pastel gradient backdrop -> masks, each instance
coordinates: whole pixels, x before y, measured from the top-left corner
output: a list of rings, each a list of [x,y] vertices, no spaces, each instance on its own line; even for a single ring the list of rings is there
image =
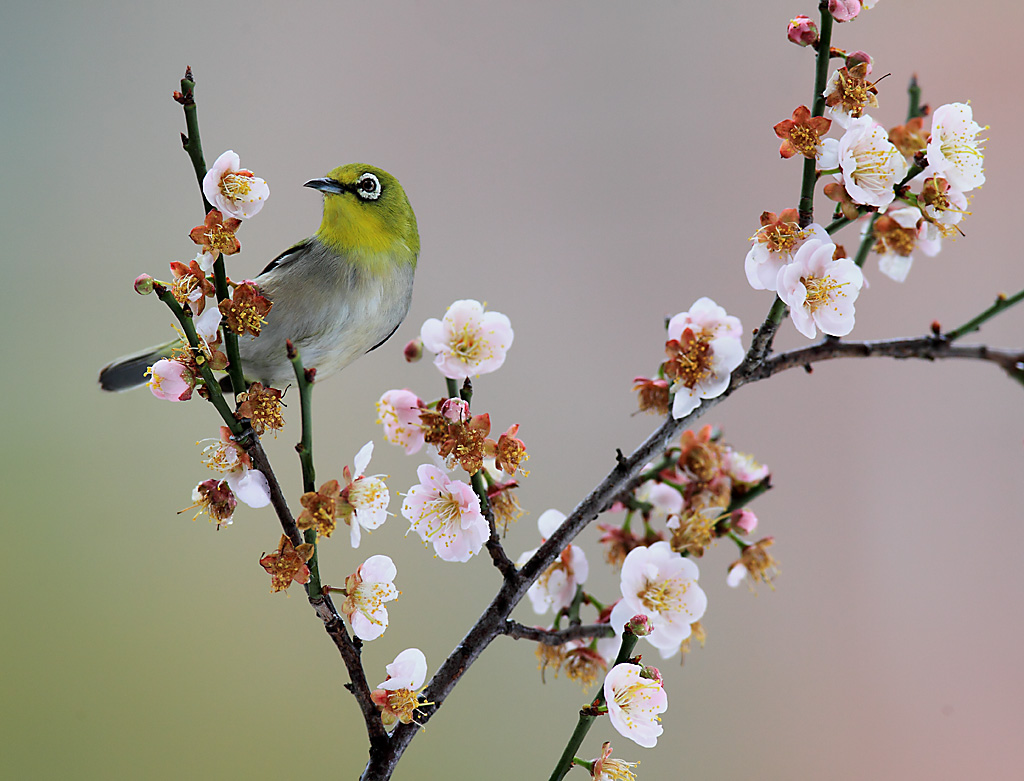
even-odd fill
[[[171,406],[144,392],[101,395],[94,374],[111,357],[169,338],[169,315],[155,299],[135,296],[130,280],[193,255],[187,232],[203,216],[191,168],[177,141],[183,115],[170,96],[187,63],[193,67],[207,159],[230,147],[272,185],[271,201],[242,231],[243,252],[228,273],[252,277],[274,254],[318,227],[320,197],[300,184],[346,161],[374,162],[400,177],[418,214],[423,247],[412,311],[392,342],[315,390],[318,474],[335,477],[368,438],[379,442],[371,469],[390,475],[395,513],[420,461],[382,443],[373,401],[391,386],[436,398],[445,386],[429,361],[407,367],[400,347],[455,298],[477,297],[511,318],[517,336],[504,369],[477,382],[475,400],[501,430],[517,421],[532,454],[520,498],[529,510],[505,539],[512,557],[537,544],[536,517],[549,506],[566,511],[658,422],[633,413],[632,376],[654,371],[662,355],[663,319],[708,294],[753,329],[772,301],[746,284],[741,265],[760,212],[796,205],[800,163],[780,160],[771,126],[811,99],[812,55],[784,41],[789,16],[815,12],[814,2],[709,3],[675,1],[206,3],[7,2],[0,12],[3,283],[0,287],[4,546],[0,775],[10,778],[355,778],[365,762],[364,736],[342,664],[299,592],[274,596],[256,560],[279,539],[272,513],[243,509],[227,532],[177,514],[205,472],[195,441],[217,435],[217,418],[203,403]],[[670,700],[662,746],[645,751],[598,724],[581,753],[594,757],[605,738],[648,779],[1019,779],[1024,698],[1021,551],[1024,391],[987,364],[848,360],[747,387],[709,417],[733,444],[771,465],[776,488],[755,505],[782,565],[776,591],[728,590],[724,573],[735,552],[722,543],[699,562],[709,599],[707,647],[664,666]],[[861,20],[837,27],[834,44],[875,55],[884,124],[903,121],[907,78],[917,71],[928,104],[970,100],[987,133],[987,184],[975,195],[965,237],[917,263],[902,286],[882,277],[870,259],[853,339],[923,334],[934,318],[951,328],[1023,283],[1019,190],[1023,175],[1019,65],[1024,6],[994,2],[884,0]],[[499,638],[409,750],[395,779],[546,778],[589,694],[563,678],[541,685],[531,644]],[[419,645],[434,670],[498,586],[486,556],[458,566],[432,558],[397,515],[353,553],[343,536],[322,546],[325,580],[338,584],[369,554],[388,552],[400,571],[390,630],[363,655],[372,684],[400,649]],[[296,507],[299,490],[295,423],[267,447]],[[989,323],[979,338],[1003,346],[1024,343],[1024,309]],[[609,601],[617,589],[590,529],[580,539],[591,559],[593,590]],[[806,343],[786,322],[777,343],[784,348]],[[527,604],[514,615],[536,621]]]

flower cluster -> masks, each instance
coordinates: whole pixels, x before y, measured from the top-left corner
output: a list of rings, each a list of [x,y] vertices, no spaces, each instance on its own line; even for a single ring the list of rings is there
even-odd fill
[[[702,399],[712,399],[724,393],[730,382],[731,372],[739,366],[745,356],[741,341],[742,327],[738,318],[726,314],[725,310],[709,298],[703,297],[694,302],[688,311],[677,314],[669,320],[665,352],[667,357],[661,368],[664,377],[672,383],[670,390],[673,395],[672,414],[676,419],[685,417],[700,405]]]
[[[967,212],[967,192],[984,183],[982,147],[976,137],[983,129],[973,119],[971,106],[959,102],[941,106],[932,113],[930,133],[924,129],[925,116],[917,115],[888,131],[867,112],[879,108],[877,82],[871,80],[872,61],[865,52],[853,52],[829,78],[824,94],[824,116],[812,116],[806,106],[798,106],[791,118],[774,125],[783,158],[798,155],[815,160],[818,176],[827,181],[824,191],[847,221],[865,220],[864,249],[853,262],[820,224],[802,221],[796,209],[764,213],[745,262],[746,277],[753,288],[773,291],[790,307],[795,328],[810,339],[820,330],[830,336],[845,336],[854,329],[855,301],[865,283],[859,265],[869,248],[877,252],[880,272],[897,281],[905,280],[916,249],[931,257],[938,253],[942,238],[953,235]],[[854,18],[867,4],[854,0],[829,3],[830,12],[839,22]],[[789,38],[799,43],[812,36],[811,22],[805,18],[791,21]],[[833,122],[844,131],[839,138],[825,138]]]

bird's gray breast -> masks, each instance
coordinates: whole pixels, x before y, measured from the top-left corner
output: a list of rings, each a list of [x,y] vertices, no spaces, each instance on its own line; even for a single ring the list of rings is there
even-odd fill
[[[240,349],[246,376],[281,386],[294,377],[286,355],[285,340],[290,339],[299,350],[305,367],[315,367],[320,377],[336,372],[389,337],[407,315],[411,299],[414,271],[413,264],[388,257],[354,260],[336,253],[313,238],[303,247],[290,254],[254,280],[273,304],[258,338],[240,337]]]

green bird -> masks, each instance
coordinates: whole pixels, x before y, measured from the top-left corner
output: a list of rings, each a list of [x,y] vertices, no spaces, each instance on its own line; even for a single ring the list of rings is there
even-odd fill
[[[271,300],[273,307],[258,337],[238,339],[245,379],[279,387],[294,379],[293,367],[287,357],[285,342],[289,338],[301,353],[305,366],[316,368],[318,379],[341,370],[354,360],[384,343],[397,329],[408,313],[420,246],[416,218],[404,190],[395,177],[377,167],[351,163],[331,170],[325,178],[312,179],[303,185],[323,192],[323,216],[319,231],[280,254],[255,279],[262,295]],[[120,391],[145,384],[147,369],[160,359],[169,357],[177,341],[117,359],[100,372],[99,381],[103,390]]]

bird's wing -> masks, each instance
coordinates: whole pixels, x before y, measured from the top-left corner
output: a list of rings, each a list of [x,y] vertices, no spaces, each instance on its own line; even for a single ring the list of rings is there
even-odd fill
[[[307,238],[294,245],[280,254],[269,263],[260,273],[264,274],[274,269],[293,261],[302,254],[307,248],[311,240]]]

